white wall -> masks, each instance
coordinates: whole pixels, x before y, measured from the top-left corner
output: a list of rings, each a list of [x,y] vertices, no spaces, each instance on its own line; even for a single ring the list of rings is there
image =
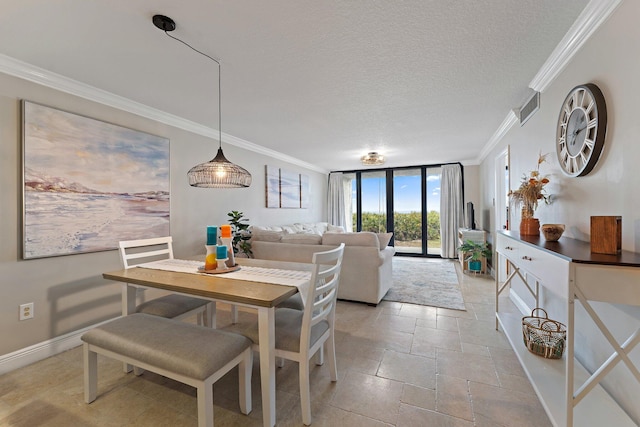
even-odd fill
[[[165,137],[170,138],[171,182],[171,233],[174,238],[174,251],[178,258],[204,253],[205,225],[227,223],[227,213],[232,210],[241,210],[252,223],[275,224],[326,220],[326,175],[228,145],[222,145],[227,158],[249,170],[253,176],[253,183],[249,189],[211,189],[193,188],[188,185],[186,173],[192,166],[211,159],[217,151],[217,142],[197,135],[12,77],[0,73],[0,326],[0,355],[4,355],[119,315],[120,308],[120,286],[101,279],[101,272],[119,269],[120,263],[117,251],[113,251],[29,260],[21,260],[22,223],[21,180],[20,98]],[[265,209],[265,168],[267,164],[306,174],[310,177],[311,208],[307,209]],[[18,322],[18,305],[27,302],[35,302],[35,319]]]
[[[590,215],[621,215],[623,231],[622,249],[636,252],[640,252],[640,198],[637,193],[640,183],[640,145],[637,140],[640,130],[637,99],[640,92],[640,56],[636,54],[640,41],[640,28],[637,24],[637,18],[640,14],[640,2],[626,0],[581,49],[550,87],[541,96],[541,109],[522,127],[516,124],[481,164],[482,202],[483,210],[490,210],[493,197],[494,158],[508,143],[511,151],[511,188],[518,187],[521,175],[535,168],[538,152],[551,153],[549,161],[541,166],[542,172],[549,175],[551,182],[547,189],[555,198],[551,205],[538,207],[536,214],[541,223],[564,223],[568,227],[564,236],[590,241]],[[609,119],[605,148],[595,169],[587,177],[569,178],[562,174],[555,153],[556,124],[561,105],[568,92],[575,86],[588,82],[596,83],[604,93]],[[576,347],[577,356],[591,371],[611,354],[612,350],[581,307],[576,303]],[[606,380],[607,389],[632,417],[636,423],[640,423],[640,408],[638,401],[640,386],[626,367],[618,365]],[[625,338],[640,327],[640,308],[607,304],[595,304],[597,311],[619,339]],[[552,317],[566,322],[564,302],[546,295],[542,303]],[[530,305],[534,302],[525,296],[523,289],[516,286],[513,290]],[[631,357],[640,367],[640,349],[636,348]],[[495,230],[494,217],[491,213],[490,229]],[[520,219],[513,221],[516,230]]]

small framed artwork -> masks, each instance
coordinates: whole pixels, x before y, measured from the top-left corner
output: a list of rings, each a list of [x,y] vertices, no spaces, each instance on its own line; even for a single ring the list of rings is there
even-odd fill
[[[27,101],[22,101],[23,177],[23,259],[30,259],[108,250],[117,248],[118,241],[165,236],[170,234],[170,184],[169,139],[123,127]]]
[[[280,208],[301,208],[300,195],[300,174],[282,169],[280,171]]]
[[[266,208],[309,208],[309,177],[306,175],[266,165]]]
[[[300,174],[301,194],[301,205],[300,207],[304,209],[308,209],[310,204],[309,181],[309,175]]]
[[[266,165],[266,208],[280,208],[280,168],[270,166]]]

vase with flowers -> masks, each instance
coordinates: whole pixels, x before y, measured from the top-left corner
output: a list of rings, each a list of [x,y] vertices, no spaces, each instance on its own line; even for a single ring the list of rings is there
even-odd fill
[[[545,186],[550,182],[546,176],[542,176],[540,172],[540,165],[545,162],[548,154],[539,154],[536,169],[532,170],[529,174],[524,174],[519,188],[509,192],[511,204],[515,210],[521,209],[520,235],[537,236],[540,234],[540,227],[539,220],[534,217],[534,213],[540,202],[548,204],[550,200],[550,196],[546,194]]]

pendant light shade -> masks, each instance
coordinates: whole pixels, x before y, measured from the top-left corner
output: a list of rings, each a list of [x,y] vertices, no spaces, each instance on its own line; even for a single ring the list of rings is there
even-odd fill
[[[228,161],[225,157],[221,148],[219,148],[216,157],[208,162],[197,165],[190,169],[188,173],[189,182],[190,186],[208,188],[241,188],[250,186],[252,179],[251,174],[243,168]]]
[[[156,15],[151,19],[156,27],[164,31],[166,35],[184,44],[195,51],[217,63],[218,67],[218,121],[219,145],[217,155],[213,159],[208,162],[197,165],[189,170],[188,175],[189,184],[194,187],[211,188],[241,188],[250,187],[252,180],[252,176],[247,170],[227,160],[223,153],[221,145],[222,140],[221,119],[222,121],[221,106],[221,65],[219,61],[208,55],[194,48],[185,42],[169,34],[169,32],[175,30],[176,26],[174,21],[170,18],[162,15]]]

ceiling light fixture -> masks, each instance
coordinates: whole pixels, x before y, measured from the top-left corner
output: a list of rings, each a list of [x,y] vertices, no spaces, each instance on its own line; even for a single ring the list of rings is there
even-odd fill
[[[175,30],[176,26],[175,22],[169,17],[162,15],[154,15],[152,19],[154,25],[158,28],[164,31],[166,35],[173,39],[182,43],[198,53],[208,58],[217,63],[218,67],[218,116],[219,144],[217,155],[213,159],[208,162],[197,165],[190,169],[188,173],[189,184],[194,187],[215,188],[241,188],[250,186],[252,179],[251,174],[243,168],[227,160],[224,155],[221,146],[222,137],[221,124],[221,66],[220,61],[194,48],[187,43],[169,34],[169,32]]]
[[[379,154],[376,152],[369,152],[369,153],[362,157],[361,160],[363,165],[382,165],[385,161],[385,160],[384,156]]]

